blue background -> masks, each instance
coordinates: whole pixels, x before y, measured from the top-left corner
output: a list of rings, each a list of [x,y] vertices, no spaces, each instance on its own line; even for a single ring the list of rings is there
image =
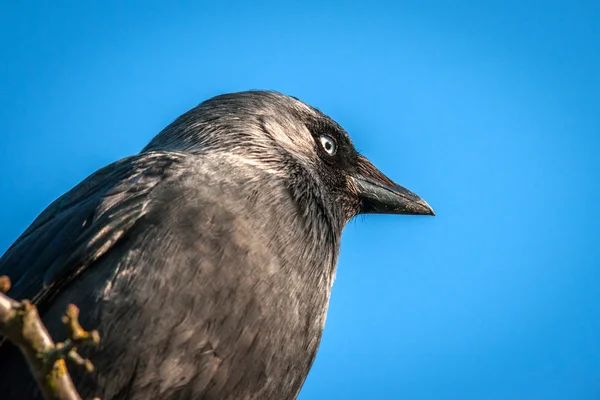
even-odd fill
[[[600,3],[593,1],[493,1],[471,2],[407,1],[392,3],[319,2],[275,3],[197,2],[19,2],[2,1],[0,13],[0,252],[4,251],[47,204],[99,167],[140,150],[165,125],[199,102],[219,93],[257,88],[272,89],[296,96],[327,112],[348,130],[358,148],[395,180],[420,194],[437,210],[436,218],[381,216],[359,217],[345,229],[339,267],[321,349],[300,399],[600,399],[600,270],[598,253],[600,116]]]

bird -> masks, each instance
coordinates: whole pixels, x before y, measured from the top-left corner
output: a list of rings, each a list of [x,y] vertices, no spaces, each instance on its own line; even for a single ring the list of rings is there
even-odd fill
[[[52,337],[67,335],[60,316],[71,302],[79,307],[81,325],[100,331],[100,346],[84,350],[95,366],[94,373],[73,372],[74,383],[84,399],[98,396],[104,400],[132,399],[277,400],[296,399],[317,354],[325,322],[340,249],[342,230],[358,214],[434,215],[434,211],[422,198],[391,180],[356,150],[347,132],[329,116],[297,98],[265,89],[216,95],[184,113],[155,136],[140,152],[99,169],[49,205],[0,258],[0,275],[7,275],[14,284],[7,294],[16,299],[32,299]],[[17,348],[6,342],[0,346],[0,384],[3,400],[42,398]]]

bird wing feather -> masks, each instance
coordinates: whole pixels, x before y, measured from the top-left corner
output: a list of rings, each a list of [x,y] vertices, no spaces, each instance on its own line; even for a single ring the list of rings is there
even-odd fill
[[[101,329],[103,358],[93,358],[99,375],[112,377],[105,385],[103,398],[117,398],[134,387],[138,394],[159,392],[170,398],[239,398],[245,393],[257,393],[275,385],[266,375],[275,373],[269,365],[279,358],[300,359],[317,351],[314,343],[307,351],[304,339],[296,335],[297,327],[304,329],[309,322],[317,319],[307,312],[295,311],[299,304],[294,297],[273,294],[284,291],[276,274],[267,271],[280,268],[278,257],[262,245],[250,255],[248,244],[252,241],[251,226],[227,215],[227,196],[211,200],[206,193],[217,186],[207,187],[201,170],[187,168],[190,155],[174,152],[148,152],[124,159],[99,170],[50,205],[7,251],[0,260],[0,275],[8,275],[15,284],[8,294],[17,299],[33,299],[43,313],[45,307],[55,316],[47,320],[52,323],[63,301],[88,302],[85,291],[99,283],[90,284],[101,271],[111,270],[114,275],[109,281],[111,293],[122,294],[102,311],[110,316],[97,321],[89,302],[81,306],[84,326]],[[14,347],[0,344],[0,376],[17,376]],[[288,378],[283,390],[293,394],[299,389],[306,371],[302,370]],[[143,344],[121,332],[152,331]],[[99,385],[83,385],[84,394],[92,394]],[[15,393],[22,392],[21,386],[15,385]],[[166,264],[178,266],[174,269],[165,268]],[[119,368],[119,373],[111,373],[112,368]],[[199,220],[204,222],[200,228],[195,222]],[[76,277],[78,285],[69,285]],[[133,268],[139,273],[127,274]],[[158,289],[160,296],[152,298]]]
[[[123,159],[100,169],[48,206],[13,244],[0,259],[0,275],[10,276],[13,285],[8,294],[15,299],[29,299],[35,304],[40,305],[67,283],[105,254],[145,214],[149,193],[163,178],[165,173],[173,164],[181,161],[184,155],[171,152],[150,152]]]

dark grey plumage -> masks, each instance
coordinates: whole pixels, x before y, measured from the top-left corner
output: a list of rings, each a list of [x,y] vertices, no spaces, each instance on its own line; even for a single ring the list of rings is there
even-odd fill
[[[101,331],[101,346],[87,353],[97,368],[92,375],[75,374],[75,382],[84,399],[99,395],[103,400],[134,399],[295,399],[317,353],[337,261],[342,229],[351,218],[362,212],[434,214],[428,205],[411,192],[394,184],[356,151],[344,130],[326,115],[296,99],[272,92],[252,91],[214,97],[186,113],[158,134],[140,154],[120,160],[94,173],[47,208],[0,259],[0,275],[7,274],[15,284],[9,294],[17,299],[34,298],[53,337],[62,338],[65,334],[59,318],[69,302],[80,306],[82,325]],[[0,385],[3,399],[37,398],[39,394],[18,351],[6,342],[0,346]]]

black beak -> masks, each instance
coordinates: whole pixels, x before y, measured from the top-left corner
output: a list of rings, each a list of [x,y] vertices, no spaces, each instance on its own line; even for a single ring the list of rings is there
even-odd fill
[[[395,183],[375,167],[372,163],[362,156],[359,156],[357,167],[357,174],[352,177],[358,191],[358,195],[362,202],[362,207],[360,212],[364,214],[397,214],[420,215],[435,215],[433,209],[421,198],[407,189]]]

